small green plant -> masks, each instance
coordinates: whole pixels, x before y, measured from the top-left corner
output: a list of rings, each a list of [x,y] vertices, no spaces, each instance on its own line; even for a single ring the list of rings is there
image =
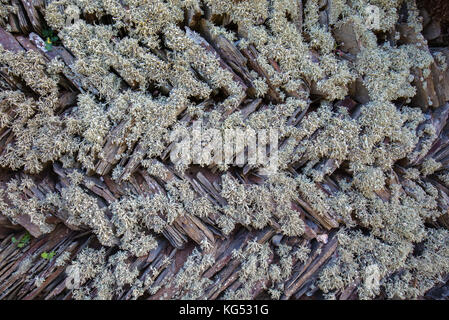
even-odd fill
[[[28,232],[19,240],[18,240],[14,237],[11,238],[12,243],[17,244],[18,249],[19,248],[22,248],[26,246],[30,242],[31,238],[30,234]]]
[[[55,35],[53,30],[49,29],[45,29],[42,33],[44,38],[46,38],[45,43],[45,49],[49,51],[51,51],[55,42],[59,41],[59,39],[57,35]]]
[[[55,256],[56,252],[54,251],[50,251],[52,252],[43,252],[41,255],[42,258],[48,260],[50,260]]]

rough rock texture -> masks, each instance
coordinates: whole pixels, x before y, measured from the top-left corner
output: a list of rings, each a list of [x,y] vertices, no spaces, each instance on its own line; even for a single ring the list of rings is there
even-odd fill
[[[440,299],[448,297],[449,275],[449,59],[447,1],[420,2],[392,0],[270,0],[232,1],[210,0],[0,0],[0,299]],[[251,148],[236,149],[236,155],[246,155],[244,163],[221,163],[217,154],[201,157],[194,163],[178,163],[172,156],[179,146],[172,133],[196,133],[196,124],[220,137],[230,130],[276,131],[277,136],[264,151],[279,155],[275,172],[249,162]],[[203,136],[200,145],[207,146],[213,137]]]

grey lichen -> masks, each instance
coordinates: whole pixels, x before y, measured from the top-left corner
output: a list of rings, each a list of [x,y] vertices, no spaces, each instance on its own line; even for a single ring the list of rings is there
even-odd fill
[[[170,282],[166,280],[153,285],[159,270],[142,280],[130,257],[144,257],[159,245],[155,237],[187,216],[217,224],[217,232],[230,237],[238,226],[257,231],[271,226],[277,233],[290,238],[317,237],[305,220],[305,211],[327,230],[340,226],[338,253],[321,272],[317,285],[332,299],[348,286],[357,284],[360,299],[375,298],[383,289],[389,298],[415,298],[423,294],[448,272],[447,231],[428,226],[443,214],[437,188],[426,179],[436,176],[448,187],[449,179],[445,165],[432,158],[424,158],[432,149],[439,134],[423,110],[407,105],[417,92],[414,75],[418,69],[426,79],[435,60],[445,69],[447,62],[442,55],[433,55],[423,47],[422,42],[402,44],[399,37],[380,43],[380,35],[395,29],[401,6],[408,12],[406,25],[420,35],[422,27],[415,1],[387,0],[329,1],[325,13],[319,0],[307,0],[303,12],[297,12],[296,0],[221,1],[217,0],[153,0],[53,0],[45,8],[45,20],[74,59],[69,63],[58,58],[49,61],[36,51],[11,52],[0,46],[1,73],[21,80],[22,90],[9,89],[0,92],[0,130],[11,132],[11,137],[0,157],[0,166],[14,171],[22,169],[32,176],[45,172],[50,164],[60,162],[69,172],[67,184],[39,199],[28,195],[36,183],[30,178],[11,179],[0,195],[1,212],[15,223],[24,214],[43,233],[53,232],[54,226],[47,221],[53,209],[62,213],[69,227],[93,230],[102,249],[85,248],[71,263],[69,277],[80,276],[81,287],[73,290],[73,298],[113,299],[131,287],[133,298],[156,293]],[[202,121],[206,129],[215,129],[221,134],[230,129],[276,129],[279,135],[279,172],[261,180],[259,166],[249,166],[258,181],[253,183],[240,177],[240,168],[200,160],[199,167],[212,167],[219,185],[212,198],[186,176],[190,165],[165,165],[161,162],[171,147],[170,135],[173,131],[192,132],[192,120]],[[280,243],[275,250],[268,244],[253,240],[232,254],[239,265],[237,290],[226,290],[225,298],[244,299],[252,297],[253,288],[259,284],[276,300],[285,293],[285,282],[293,274],[294,262],[306,263],[312,250],[306,245],[295,247]],[[211,242],[196,239],[197,245],[174,278],[178,298],[201,299],[213,280],[201,277],[215,262]],[[237,56],[246,62],[243,71],[224,63],[218,47],[209,45],[199,27],[183,26],[188,10],[211,17],[210,37],[223,37],[243,53],[256,53],[252,68],[246,56]],[[107,175],[122,189],[104,202],[90,192],[94,185],[85,178]],[[77,105],[60,112],[60,88],[71,75],[76,76]],[[334,31],[350,24],[356,38],[349,54],[345,55],[338,49],[349,45],[340,42]],[[135,192],[127,183],[138,189],[140,182],[132,176],[137,167],[154,179],[155,192]],[[356,82],[367,92],[366,100],[352,109],[344,104]],[[381,16],[379,27],[367,28],[365,7],[376,4]],[[12,9],[6,0],[0,0],[0,25],[4,25]],[[399,177],[397,164],[407,159],[425,159],[410,167]],[[243,104],[258,97],[261,101],[251,114],[244,115]],[[323,187],[323,183],[340,166],[340,172],[333,189]],[[68,263],[69,252],[56,260],[57,267]],[[107,255],[105,247],[118,247],[118,251]],[[328,161],[334,161],[336,168],[321,168]],[[418,255],[413,252],[418,244],[425,249]],[[89,281],[95,291],[82,287]],[[167,256],[164,266],[174,265]],[[36,285],[42,284],[45,279],[37,278]]]

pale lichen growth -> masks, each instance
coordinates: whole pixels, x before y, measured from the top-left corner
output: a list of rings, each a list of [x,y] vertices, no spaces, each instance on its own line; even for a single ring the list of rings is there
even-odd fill
[[[202,297],[205,289],[213,283],[212,280],[202,277],[202,274],[210,267],[214,264],[215,260],[213,255],[201,252],[197,249],[195,249],[189,256],[183,266],[183,268],[176,276],[175,280],[175,285],[178,290],[177,294],[177,298],[190,300],[197,299]]]
[[[227,218],[222,218],[223,231],[228,232],[237,223],[247,226],[251,226],[257,229],[261,229],[269,224],[270,220],[274,218],[278,221],[284,234],[291,236],[296,236],[301,235],[304,231],[304,223],[297,211],[291,209],[291,203],[295,198],[295,185],[292,179],[279,175],[270,180],[269,183],[263,186],[252,185],[246,186],[238,183],[235,179],[225,175],[223,181],[222,197],[227,200],[227,205],[222,209]]]
[[[50,217],[50,210],[51,208],[46,201],[24,195],[25,192],[35,186],[34,181],[30,178],[25,176],[23,179],[14,179],[8,182],[6,190],[0,190],[0,206],[2,209],[2,214],[8,217],[14,222],[21,217],[25,216],[29,218],[30,222],[38,228],[41,233],[49,233],[54,230],[55,226],[49,223],[46,219]]]
[[[0,3],[1,4],[0,9],[0,26],[4,27],[5,25],[8,26],[7,21],[8,15],[11,13],[16,11],[14,7],[9,4],[9,1],[5,0],[1,0]]]
[[[69,251],[65,251],[59,255],[55,262],[55,266],[60,267],[67,265],[67,264],[69,261],[71,254]]]
[[[432,158],[425,160],[422,165],[421,171],[424,176],[430,175],[435,173],[435,172],[441,168],[442,168],[442,164],[436,161]]]
[[[384,289],[389,298],[415,298],[433,286],[447,270],[447,232],[428,228],[426,224],[442,216],[436,188],[425,180],[436,175],[449,187],[449,178],[442,163],[425,157],[433,147],[438,133],[421,110],[406,105],[416,94],[414,73],[418,69],[427,78],[435,61],[443,71],[448,66],[442,54],[432,54],[420,43],[399,44],[402,36],[396,31],[392,40],[385,43],[383,36],[395,30],[401,6],[407,10],[407,26],[419,34],[423,29],[415,1],[386,0],[329,1],[325,11],[321,0],[305,1],[302,24],[296,1],[142,0],[53,0],[45,8],[45,19],[74,58],[70,66],[57,57],[49,62],[36,51],[11,52],[0,47],[0,63],[5,74],[21,79],[26,90],[3,90],[0,94],[0,126],[13,134],[0,158],[1,167],[37,174],[59,160],[68,171],[69,186],[62,187],[42,200],[28,196],[35,183],[30,179],[12,179],[0,196],[2,213],[15,222],[24,215],[45,234],[55,227],[46,220],[54,208],[65,215],[67,225],[92,230],[102,246],[118,247],[119,251],[107,257],[105,249],[84,249],[71,265],[73,275],[79,271],[81,284],[92,283],[92,292],[82,287],[72,291],[75,298],[111,299],[120,296],[130,286],[132,298],[156,293],[167,284],[168,279],[153,286],[158,270],[142,281],[138,270],[130,265],[131,257],[143,257],[158,245],[154,235],[174,226],[178,218],[188,216],[215,222],[224,235],[229,237],[238,225],[257,230],[275,226],[276,232],[288,237],[301,237],[307,229],[302,211],[310,211],[328,230],[342,224],[349,229],[339,234],[338,256],[321,273],[319,285],[329,298],[336,298],[340,290],[357,283],[360,298],[372,299]],[[279,172],[257,184],[244,183],[228,171],[229,165],[212,166],[202,158],[199,165],[213,167],[221,173],[220,205],[211,202],[209,196],[199,196],[188,181],[180,179],[190,166],[175,164],[170,170],[158,161],[170,147],[170,134],[176,130],[191,131],[190,120],[200,120],[221,134],[227,129],[276,129],[282,144],[279,151]],[[267,244],[250,241],[246,247],[233,253],[240,263],[238,290],[226,291],[225,298],[249,299],[255,286],[262,284],[274,300],[282,298],[285,282],[292,275],[294,258],[305,264],[312,250],[306,245],[294,248],[281,243],[275,251]],[[199,299],[213,282],[201,276],[215,263],[210,241],[203,239],[175,277],[176,298]],[[114,201],[107,204],[88,191],[95,185],[84,177],[100,173],[99,163],[108,163],[107,173],[116,183],[135,183],[131,166],[143,168],[156,182],[163,181],[157,193],[137,195],[127,189]],[[249,72],[241,82],[233,65],[225,67],[218,48],[208,45],[199,28],[182,27],[187,16],[186,9],[212,17],[210,32],[213,38],[223,36],[239,50],[254,52],[255,69],[246,63]],[[60,87],[69,75],[76,75],[78,90],[76,105],[61,113],[59,101]],[[341,54],[336,29],[350,25],[355,35],[355,43],[349,55]],[[366,101],[351,110],[339,104],[351,94],[351,87],[357,81],[367,92]],[[335,190],[325,189],[322,184],[338,166],[347,178],[337,181]],[[373,29],[366,26],[368,4],[379,8],[380,24]],[[397,177],[395,164],[405,159],[423,159],[416,167],[406,168],[403,176]],[[260,106],[245,118],[242,107],[249,99],[261,98]],[[4,26],[7,17],[14,9],[0,0],[0,25]],[[56,260],[56,266],[65,266],[70,255],[67,251]],[[118,149],[112,160],[104,143],[109,143]],[[336,168],[321,170],[320,164],[335,160]],[[413,251],[420,242],[424,251],[417,255]],[[366,234],[348,228],[363,227]],[[163,267],[173,266],[167,256]]]

